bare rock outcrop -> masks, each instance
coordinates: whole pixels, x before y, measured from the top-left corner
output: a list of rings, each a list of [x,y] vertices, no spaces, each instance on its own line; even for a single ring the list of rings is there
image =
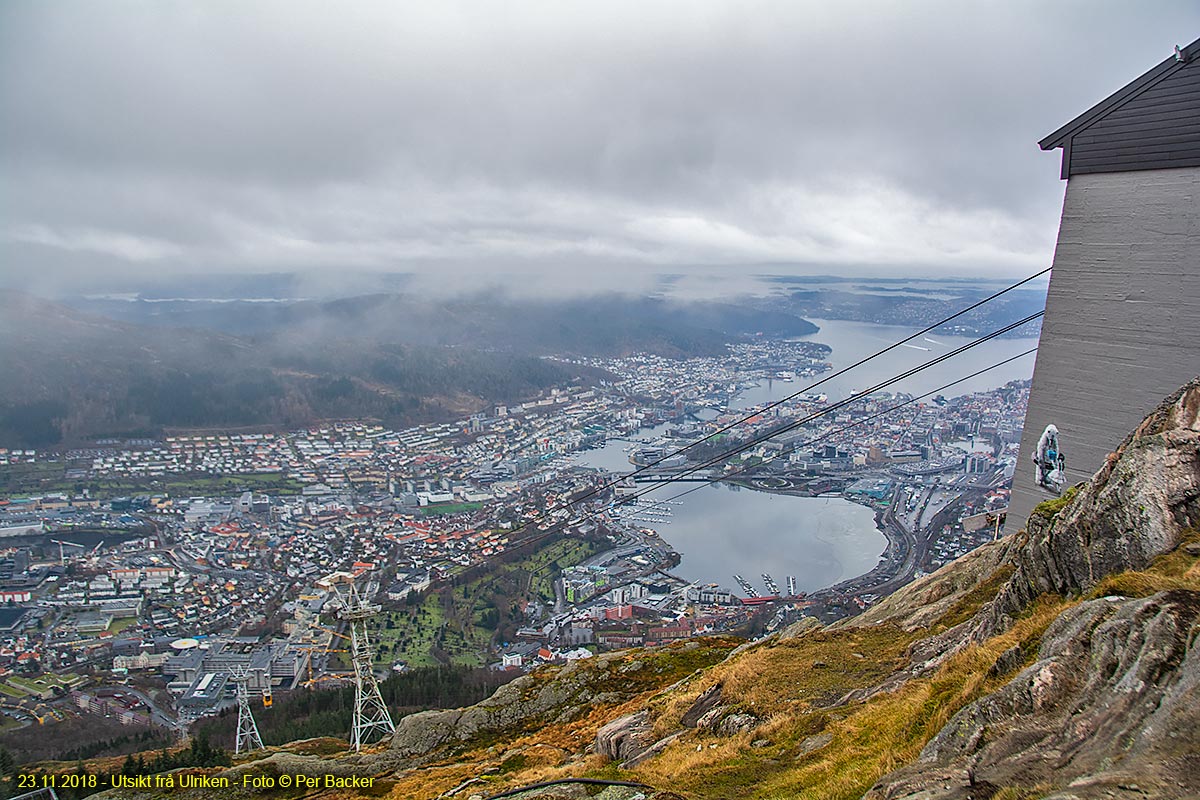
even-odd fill
[[[597,731],[595,747],[597,753],[613,761],[624,763],[637,759],[645,753],[656,741],[651,737],[652,727],[647,710],[641,711],[618,718],[603,726]]]
[[[539,680],[529,675],[522,676],[496,690],[493,695],[468,708],[420,712],[401,718],[389,748],[390,760],[400,759],[419,763],[423,757],[445,746],[463,743],[481,733],[491,731],[517,731],[536,722],[566,722],[582,713],[604,693],[597,685],[606,676],[609,659],[604,659],[594,667],[585,668],[577,661],[564,667],[550,680]],[[619,694],[608,700],[619,699]]]
[[[918,631],[932,624],[1001,570],[1013,568],[1017,543],[1015,537],[1007,536],[996,542],[986,544],[929,574],[899,589],[862,613],[836,622],[828,627],[833,630],[874,625],[886,622],[896,625],[906,631]]]
[[[680,723],[683,727],[695,728],[704,717],[720,706],[722,695],[722,684],[717,683],[700,694],[689,709],[681,716]]]
[[[734,706],[722,703],[722,684],[717,683],[700,694],[689,708],[681,716],[678,729],[660,738],[654,736],[652,720],[647,709],[619,718],[599,729],[596,736],[595,749],[597,753],[619,763],[622,768],[630,768],[662,752],[689,729],[709,730],[727,736],[731,736],[754,729],[762,723],[761,719]]]
[[[1200,785],[1200,648],[1195,640],[1200,629],[1200,592],[1171,591],[1140,599],[1106,598],[1082,603],[1059,617],[1045,633],[1036,661],[1001,689],[962,709],[926,746],[917,762],[885,777],[866,796],[872,800],[958,800],[986,797],[1004,787],[1058,786],[1062,793],[1046,796],[1066,798],[1121,797],[1135,784],[1139,793],[1127,796],[1167,798],[1197,797]]]

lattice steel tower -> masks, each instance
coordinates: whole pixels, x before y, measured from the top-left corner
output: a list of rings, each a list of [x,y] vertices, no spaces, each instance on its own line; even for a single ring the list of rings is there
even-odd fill
[[[343,573],[332,577],[329,583],[337,595],[342,607],[338,612],[338,617],[350,623],[350,654],[354,671],[355,689],[355,703],[350,743],[357,753],[362,746],[394,732],[395,726],[381,694],[373,669],[373,652],[367,632],[366,620],[381,611],[381,606],[366,602],[358,592],[352,577]]]
[[[249,675],[243,667],[235,667],[232,672],[231,678],[236,685],[238,708],[238,721],[235,748],[235,754],[256,750],[265,749],[255,721],[250,710],[248,685]]]

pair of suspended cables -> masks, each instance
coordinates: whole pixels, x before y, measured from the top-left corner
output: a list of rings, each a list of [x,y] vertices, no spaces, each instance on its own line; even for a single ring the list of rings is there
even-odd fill
[[[853,363],[834,372],[807,386],[715,430],[698,440],[666,454],[628,474],[602,485],[591,492],[589,496],[602,492],[619,482],[643,473],[671,458],[685,453],[737,427],[748,423],[757,416],[794,400],[864,364],[875,359],[947,324],[1050,272],[1052,268],[1046,268],[1000,290]],[[1040,316],[1036,314],[1014,325],[1014,328]]]
[[[626,473],[605,482],[568,502],[547,508],[536,517],[522,524],[511,533],[517,533],[532,525],[536,525],[557,513],[574,507],[625,481],[629,480],[652,469],[667,460],[686,453],[741,425],[747,424],[757,416],[785,404],[842,375],[909,342],[985,305],[1049,273],[1052,268],[1046,268],[1008,286],[837,371],[787,396],[715,430],[698,440],[664,455],[660,458],[642,466],[630,473]],[[1014,329],[1042,316],[1045,312],[1039,312],[986,337],[991,338]],[[974,345],[965,345],[945,357],[950,357]]]
[[[688,476],[716,465],[774,438],[862,400],[869,395],[939,364],[1043,316],[1044,310],[1003,327],[917,366],[882,381],[858,394],[823,408],[802,418],[752,437],[748,440],[706,461],[689,468],[627,498],[631,500]]]
[[[1036,352],[1038,348],[1034,347],[936,388],[893,405],[888,408],[833,430],[827,431],[802,443],[798,447],[806,447],[882,418],[894,412],[1000,367]],[[695,486],[665,499],[655,500],[638,508],[644,510],[667,505],[680,498],[720,481],[724,481],[765,465],[778,458],[780,454],[775,454],[756,464],[746,466],[702,482]],[[666,481],[648,489],[647,493],[655,491],[672,482]],[[630,495],[628,499],[633,500],[644,495],[640,492],[636,495]]]
[[[889,378],[856,395],[821,409],[800,419],[758,435],[712,458],[620,499],[619,504],[631,503],[669,484],[680,482],[689,476],[723,462],[770,439],[781,435],[867,398],[870,394],[917,374],[1042,317],[1045,311],[1040,311],[1002,327],[924,363]],[[549,508],[513,530],[512,535],[546,521],[553,515],[580,505],[606,489],[646,471],[650,465],[612,480],[565,503]],[[1033,347],[1028,351],[997,363],[924,394],[919,400],[1036,351]],[[657,504],[662,504],[740,473],[727,473],[706,478],[699,485]],[[544,533],[523,539],[521,544],[526,545],[553,534],[556,528],[552,527]],[[862,424],[879,416],[875,416],[850,424]],[[882,353],[894,348],[906,339],[880,351]],[[913,399],[901,403],[897,408],[917,401]],[[697,443],[676,451],[682,453]],[[587,517],[594,520],[596,515],[588,512]],[[767,408],[778,407],[778,401]],[[808,390],[800,390],[794,397]]]

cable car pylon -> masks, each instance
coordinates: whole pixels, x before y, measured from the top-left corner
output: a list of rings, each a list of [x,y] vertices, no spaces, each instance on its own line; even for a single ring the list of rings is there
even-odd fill
[[[373,651],[368,634],[366,621],[382,611],[379,605],[369,603],[359,594],[352,575],[345,573],[335,573],[324,580],[336,595],[341,605],[337,616],[350,624],[350,652],[355,684],[355,701],[350,742],[352,748],[358,753],[363,746],[395,732],[395,726],[384,701],[374,671]]]
[[[250,708],[248,687],[249,675],[244,667],[235,667],[232,672],[231,677],[236,686],[238,709],[238,721],[235,745],[235,754],[257,750],[265,749],[258,729]]]

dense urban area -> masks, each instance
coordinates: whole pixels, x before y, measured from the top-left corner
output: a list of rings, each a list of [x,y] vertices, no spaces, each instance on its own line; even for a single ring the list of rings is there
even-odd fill
[[[64,452],[0,449],[0,707],[6,729],[104,719],[108,729],[177,734],[234,703],[234,674],[245,675],[250,693],[265,706],[296,692],[342,685],[349,679],[346,631],[330,576],[351,577],[361,595],[380,607],[369,623],[379,676],[449,664],[516,675],[543,663],[588,658],[601,650],[651,645],[711,633],[758,633],[809,614],[825,621],[856,613],[899,586],[993,538],[1007,495],[1029,390],[1028,381],[957,398],[931,397],[888,412],[911,397],[883,392],[852,397],[845,405],[811,391],[769,408],[737,409],[738,394],[766,380],[797,389],[829,369],[827,347],[810,342],[761,340],[732,345],[727,356],[675,360],[649,355],[575,360],[615,377],[592,386],[561,386],[520,404],[497,406],[459,421],[392,431],[370,421],[343,421],[295,431],[203,431],[136,440],[105,440]],[[718,583],[691,582],[672,571],[680,562],[666,527],[672,505],[639,496],[657,480],[722,481],[754,491],[842,497],[870,507],[888,546],[872,571],[818,591],[800,592],[792,575],[714,576]],[[620,447],[633,477],[584,464],[589,450]]]

